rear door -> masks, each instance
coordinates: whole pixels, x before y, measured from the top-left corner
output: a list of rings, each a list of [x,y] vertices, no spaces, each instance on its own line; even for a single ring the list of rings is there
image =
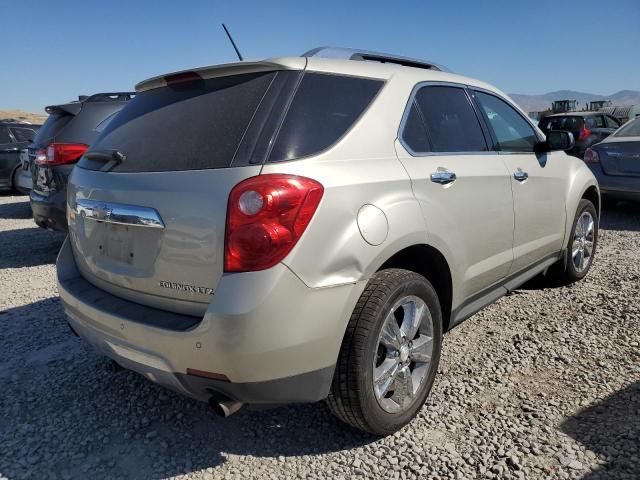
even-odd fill
[[[273,119],[280,120],[288,97],[299,80],[300,72],[263,71],[203,79],[184,78],[169,79],[169,84],[140,93],[111,121],[73,171],[68,187],[70,238],[80,272],[90,282],[111,293],[142,304],[186,314],[200,315],[204,312],[223,273],[224,237],[228,197],[231,189],[242,180],[259,174],[277,124]]]
[[[514,224],[513,205],[509,174],[499,155],[489,150],[480,121],[464,86],[448,84],[427,84],[417,87],[406,112],[396,149],[400,160],[410,175],[414,192],[421,205],[427,226],[428,235],[448,247],[455,257],[454,269],[462,287],[461,298],[466,299],[503,279],[507,275],[513,259],[512,250]]]
[[[534,147],[541,140],[532,125],[512,106],[505,100],[490,92],[476,91],[475,97],[491,131],[494,150],[498,151],[510,174],[510,187],[513,193],[515,220],[515,230],[513,240],[514,261],[509,274],[514,274],[561,251],[565,232],[565,197],[566,183],[569,176],[569,164],[562,154],[535,154]]]
[[[11,177],[14,169],[19,162],[19,149],[12,136],[8,127],[0,125],[0,189],[6,189],[10,187],[12,183]]]
[[[605,117],[604,115],[595,115],[586,117],[585,120],[587,127],[591,131],[589,138],[590,144],[594,144],[599,142],[605,139],[615,131],[615,128],[612,128],[606,124]]]

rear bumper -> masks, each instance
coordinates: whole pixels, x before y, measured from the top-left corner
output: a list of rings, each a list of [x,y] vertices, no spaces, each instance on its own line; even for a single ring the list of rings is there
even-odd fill
[[[15,188],[19,191],[24,194],[29,194],[32,188],[32,179],[31,172],[21,167],[19,167],[16,174],[15,181]]]
[[[61,231],[67,231],[66,206],[66,190],[56,192],[46,196],[39,194],[35,190],[31,190],[30,195],[30,201],[34,220],[37,225],[44,228],[50,228]]]
[[[275,404],[319,401],[328,395],[339,350],[349,317],[365,283],[310,290],[283,264],[261,272],[223,275],[204,317],[185,330],[180,330],[154,325],[154,309],[120,299],[90,285],[78,272],[71,247],[67,239],[62,247],[57,263],[59,292],[70,324],[75,331],[98,351],[114,360],[124,367],[138,372],[155,382],[194,398],[205,401],[217,392],[247,404]],[[86,284],[98,292],[81,294],[74,282]],[[116,298],[120,305],[115,309],[109,307]]]
[[[602,196],[606,196],[614,198],[636,200],[640,200],[640,178],[623,176],[609,175],[605,174],[601,164],[587,164],[599,183],[600,190]]]

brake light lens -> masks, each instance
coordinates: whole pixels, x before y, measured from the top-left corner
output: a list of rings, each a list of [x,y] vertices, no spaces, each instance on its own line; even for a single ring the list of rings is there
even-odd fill
[[[584,155],[584,162],[587,163],[594,163],[592,164],[600,163],[599,156],[596,150],[595,150],[591,148],[587,148]]]
[[[583,125],[578,138],[580,140],[584,140],[589,137],[589,136],[591,132],[587,127],[587,126],[583,124]]]
[[[291,251],[308,226],[323,196],[324,188],[319,182],[305,177],[282,174],[265,174],[245,180],[234,187],[229,196],[225,242],[225,272],[240,272],[264,270],[277,264]]]
[[[38,150],[35,163],[38,165],[49,166],[69,164],[77,162],[88,149],[88,145],[84,144],[66,143],[51,143],[46,150]]]

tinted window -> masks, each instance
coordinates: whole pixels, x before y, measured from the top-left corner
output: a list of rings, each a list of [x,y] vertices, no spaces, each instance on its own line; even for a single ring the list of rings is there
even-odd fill
[[[539,127],[544,131],[555,130],[578,131],[582,129],[583,123],[583,118],[576,116],[566,116],[564,117],[546,117],[540,121]]]
[[[0,127],[0,144],[5,144],[12,143],[12,140],[9,134],[8,128],[4,127]]]
[[[402,139],[409,148],[415,152],[426,152],[430,151],[425,125],[415,101],[413,101],[410,108],[404,127],[402,135]]]
[[[486,151],[487,148],[480,125],[465,91],[461,88],[440,86],[428,86],[420,89],[416,95],[416,101],[424,119],[432,152],[469,152]]]
[[[43,125],[38,131],[33,141],[34,144],[43,147],[48,145],[62,130],[74,116],[61,111],[55,111],[49,115],[49,116]]]
[[[101,133],[111,121],[119,111],[117,111],[108,116],[102,121],[94,128],[95,132]]]
[[[635,119],[627,123],[623,126],[617,131],[615,132],[614,137],[640,137],[640,117],[636,117]]]
[[[284,161],[316,154],[328,148],[338,141],[357,120],[371,102],[384,83],[376,80],[316,73],[306,73],[303,78],[288,111],[270,155],[269,161]]]
[[[586,123],[589,129],[590,128],[604,128],[605,126],[604,122],[603,117],[598,115],[599,116],[594,116],[586,117]]]
[[[126,160],[112,170],[121,172],[183,170],[221,168],[230,166],[237,148],[257,107],[275,76],[275,72],[235,75],[181,83],[142,92],[134,97],[107,125],[92,146],[91,151],[118,150],[126,156]],[[98,168],[84,157],[78,165],[87,168]]]
[[[507,103],[497,97],[481,92],[476,92],[477,97],[482,107],[482,109],[495,136],[497,141],[497,147],[500,151],[521,152],[532,152],[538,140],[533,127],[512,107]]]
[[[34,138],[36,134],[34,130],[26,128],[16,127],[12,127],[11,130],[14,136],[18,142],[31,142]]]
[[[620,125],[618,121],[611,117],[605,116],[605,123],[607,128],[613,128],[615,129],[619,128]]]

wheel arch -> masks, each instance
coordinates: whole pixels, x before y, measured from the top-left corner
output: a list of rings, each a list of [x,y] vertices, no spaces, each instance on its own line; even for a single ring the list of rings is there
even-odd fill
[[[453,294],[453,286],[451,270],[449,264],[444,256],[439,250],[428,244],[415,244],[404,248],[396,252],[392,255],[379,267],[378,271],[389,268],[400,268],[418,273],[426,278],[433,286],[438,296],[442,308],[443,328],[443,332],[447,330],[449,326],[451,318]]]

